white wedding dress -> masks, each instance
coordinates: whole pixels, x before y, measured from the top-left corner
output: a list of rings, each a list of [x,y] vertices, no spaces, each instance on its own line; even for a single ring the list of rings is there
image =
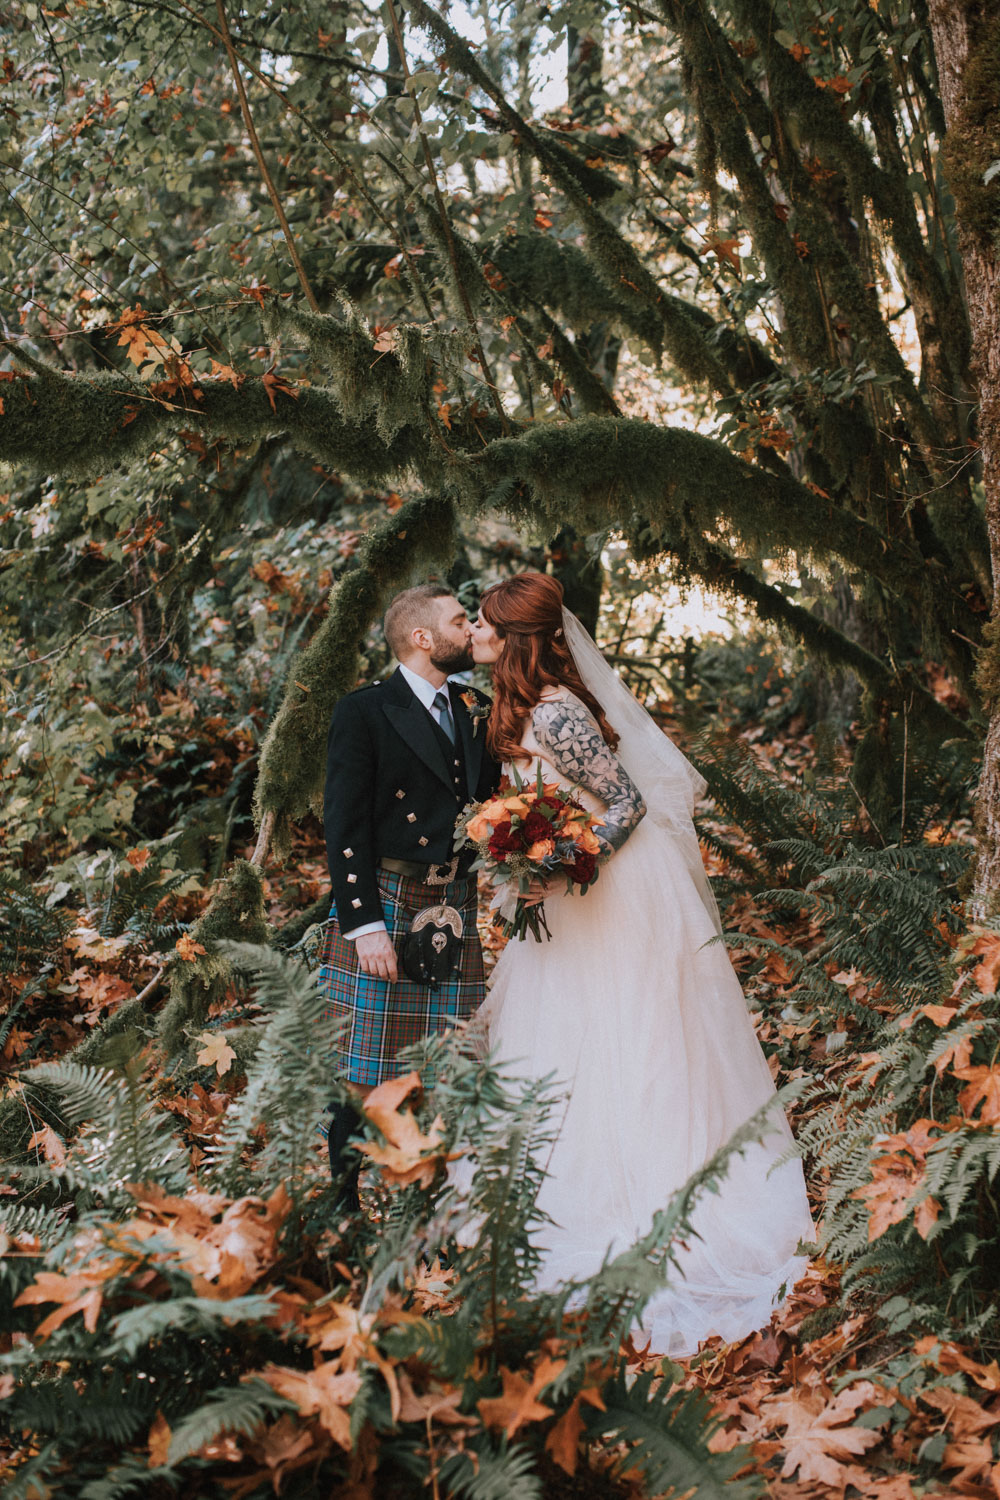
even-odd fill
[[[626,1249],[649,1229],[654,1214],[775,1092],[739,983],[718,933],[717,916],[690,824],[654,820],[652,807],[585,893],[555,894],[544,903],[552,941],[511,941],[500,957],[480,1019],[486,1024],[490,1052],[507,1076],[556,1077],[566,1096],[539,1203],[553,1221],[535,1236],[543,1257],[539,1284],[547,1289],[594,1274],[606,1256]],[[683,1277],[672,1269],[668,1286],[648,1304],[640,1331],[659,1354],[690,1354],[712,1333],[730,1342],[767,1325],[776,1300],[806,1269],[796,1245],[814,1238],[801,1164],[797,1157],[773,1167],[793,1142],[780,1109],[767,1138],[733,1157],[717,1193],[704,1192],[692,1220],[699,1234],[680,1253]],[[517,767],[530,786],[541,757],[544,779],[568,784],[534,736],[536,712],[521,742],[531,759]],[[574,794],[598,815],[603,804],[579,788]],[[580,712],[584,705],[564,688],[556,690]],[[629,768],[640,793],[647,794],[634,765]],[[694,780],[697,774],[669,747]]]

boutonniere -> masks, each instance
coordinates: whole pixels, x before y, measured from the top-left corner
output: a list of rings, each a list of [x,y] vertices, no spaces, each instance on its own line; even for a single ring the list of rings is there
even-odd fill
[[[470,690],[461,693],[460,697],[472,720],[472,726],[473,738],[477,734],[480,722],[489,716],[490,704],[482,702],[475,693]]]

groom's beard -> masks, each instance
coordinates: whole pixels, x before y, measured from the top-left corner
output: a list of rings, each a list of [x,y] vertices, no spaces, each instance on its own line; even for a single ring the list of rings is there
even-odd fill
[[[471,642],[463,647],[433,635],[430,662],[437,670],[449,675],[470,670],[475,666]]]

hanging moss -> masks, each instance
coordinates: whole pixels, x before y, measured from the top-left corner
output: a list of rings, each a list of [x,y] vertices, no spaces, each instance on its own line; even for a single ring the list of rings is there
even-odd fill
[[[168,976],[170,996],[158,1019],[158,1034],[169,1059],[183,1048],[185,1030],[203,1025],[213,1002],[221,999],[234,976],[231,964],[218,953],[215,946],[220,939],[262,944],[269,942],[270,929],[266,919],[260,871],[246,860],[237,859],[214,894],[208,908],[192,929],[190,937],[208,951],[187,960],[178,955],[172,959]]]
[[[441,337],[433,327],[406,323],[393,330],[393,348],[375,351],[373,332],[356,308],[345,302],[340,315],[317,315],[284,302],[266,304],[262,320],[268,336],[275,340],[282,334],[293,333],[330,377],[334,394],[346,421],[360,426],[368,416],[374,418],[377,433],[387,447],[402,429],[424,425],[437,369],[429,357],[430,344],[440,345]],[[453,337],[456,359],[461,356],[457,342]]]
[[[908,174],[894,137],[881,136],[884,153],[882,164],[877,163],[865,139],[846,121],[840,103],[830,91],[817,88],[811,73],[773,38],[774,13],[762,0],[737,0],[736,15],[752,32],[765,59],[769,93],[775,112],[796,124],[801,139],[811,144],[816,155],[840,168],[851,185],[856,202],[868,201],[888,227],[906,274],[922,284],[933,307],[939,336],[951,346],[950,363],[959,370],[968,347],[967,321],[957,288],[948,289],[938,264],[926,248],[917,219],[914,197],[907,183]],[[880,67],[879,54],[869,60],[869,70]]]
[[[221,437],[244,446],[286,432],[301,450],[311,453],[332,469],[349,473],[360,482],[381,487],[408,466],[427,459],[428,437],[425,426],[405,426],[387,443],[373,441],[371,423],[345,422],[335,392],[318,387],[295,387],[295,396],[248,377],[237,390],[226,380],[201,381],[199,399],[190,398],[187,408],[151,401],[147,385],[110,372],[71,376],[47,370],[5,385],[3,416],[0,420],[0,459],[87,480],[119,466],[135,467],[147,461],[149,453],[180,430],[195,427],[209,438]]]
[[[818,615],[801,606],[715,545],[703,545],[697,553],[674,534],[671,539],[671,552],[689,572],[713,589],[751,605],[758,619],[776,626],[804,646],[812,659],[826,662],[832,669],[852,671],[868,691],[870,701],[896,710],[907,706],[915,718],[937,735],[968,738],[973,729],[939,702],[912,670],[895,671],[888,660],[875,655]]]
[[[433,564],[446,566],[455,552],[456,514],[448,498],[424,496],[410,501],[371,534],[359,554],[357,566],[333,585],[326,619],[290,667],[285,694],[262,747],[254,802],[258,820],[269,811],[278,817],[276,836],[278,850],[290,823],[310,810],[321,811],[326,738],[333,709],[340,696],[356,685],[359,655],[367,631],[385,610],[392,596]]]

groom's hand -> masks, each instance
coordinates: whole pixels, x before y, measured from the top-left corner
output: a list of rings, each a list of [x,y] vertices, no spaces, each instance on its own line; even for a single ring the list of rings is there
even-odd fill
[[[383,931],[361,935],[354,941],[360,967],[366,974],[386,980],[391,983],[397,981],[397,965],[395,949],[388,933]]]

